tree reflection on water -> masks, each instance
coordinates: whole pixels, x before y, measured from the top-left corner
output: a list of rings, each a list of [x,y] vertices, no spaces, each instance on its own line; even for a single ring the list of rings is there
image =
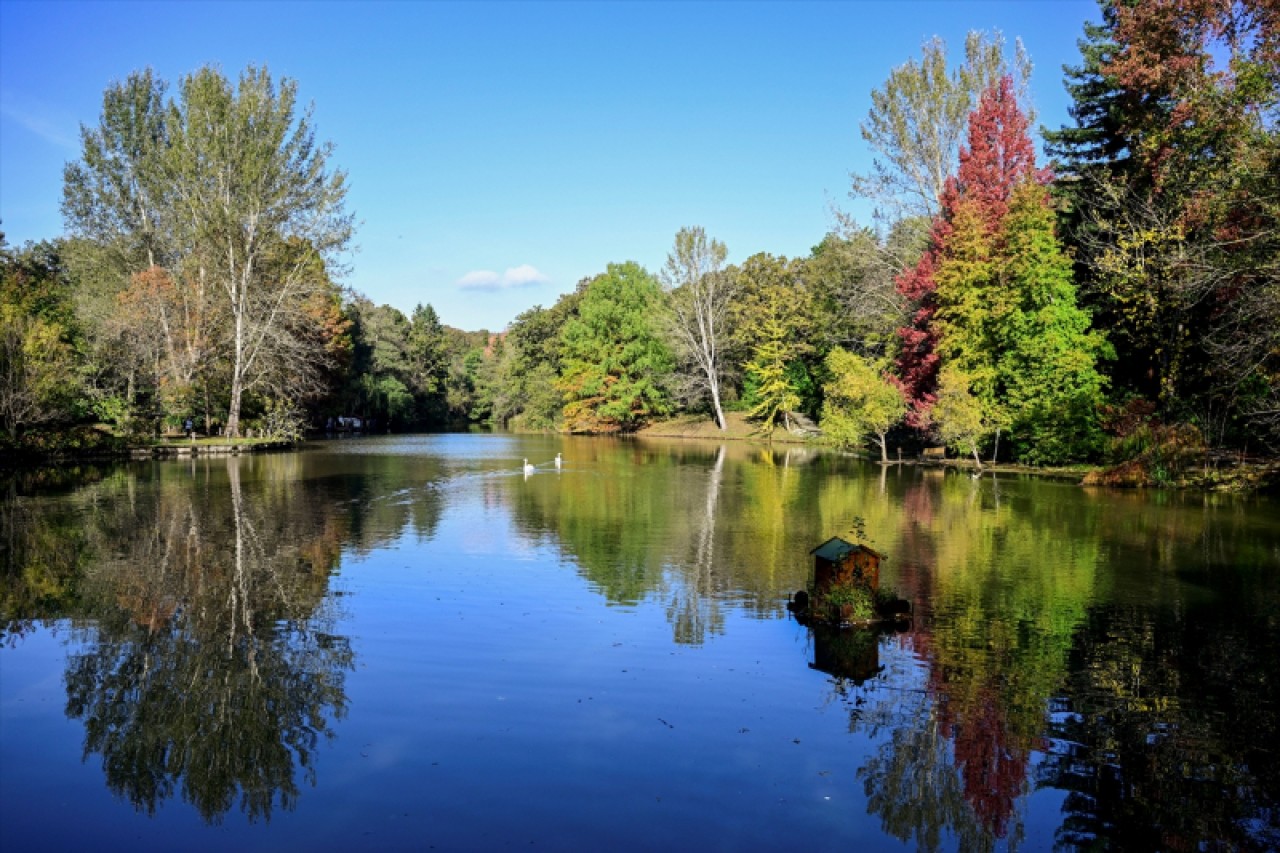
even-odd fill
[[[848,726],[867,747],[857,769],[868,812],[886,834],[917,848],[983,850],[1053,840],[1063,848],[1280,850],[1279,692],[1280,610],[1274,518],[1223,499],[1100,495],[1043,480],[1005,481],[898,468],[866,472],[832,455],[754,447],[599,440],[565,445],[572,463],[562,474],[521,478],[489,473],[488,460],[456,462],[464,475],[450,481],[446,462],[433,455],[310,454],[144,466],[77,474],[65,495],[0,500],[0,634],[11,644],[44,620],[69,622],[80,642],[66,665],[67,713],[84,724],[83,756],[100,761],[110,788],[148,814],[178,796],[213,823],[237,807],[255,821],[292,807],[317,776],[317,753],[345,713],[353,650],[340,632],[331,578],[342,553],[367,553],[411,532],[430,539],[447,500],[483,502],[483,518],[510,518],[516,536],[549,549],[605,605],[654,606],[682,647],[728,632],[735,612],[759,619],[784,619],[787,595],[805,584],[808,548],[862,518],[874,547],[888,555],[881,582],[913,604],[912,626],[902,634],[814,634],[812,666],[832,677],[831,697],[848,707]]]
[[[302,782],[314,785],[316,749],[346,712],[345,679],[355,660],[348,639],[333,632],[335,598],[327,597],[329,578],[352,531],[332,510],[344,502],[302,495],[297,458],[231,458],[117,471],[61,501],[34,509],[33,499],[7,502],[3,595],[5,633],[15,640],[37,620],[70,619],[78,644],[65,669],[66,715],[84,722],[83,757],[99,756],[109,789],[149,814],[177,794],[213,824],[238,805],[250,820],[269,819],[274,808],[293,808]]]
[[[221,476],[203,470],[198,487],[177,483],[142,494],[103,513],[103,533],[118,543],[112,558],[95,562],[84,578],[82,597],[97,619],[85,632],[85,651],[70,656],[65,677],[68,715],[85,723],[84,756],[99,755],[109,788],[149,814],[177,792],[211,823],[238,805],[250,819],[269,819],[274,807],[293,808],[298,796],[298,780],[315,783],[315,749],[346,711],[345,674],[354,664],[349,641],[332,633],[333,616],[325,602],[329,575],[337,560],[337,543],[323,537],[323,519],[255,484],[244,484],[240,459],[231,458]]]

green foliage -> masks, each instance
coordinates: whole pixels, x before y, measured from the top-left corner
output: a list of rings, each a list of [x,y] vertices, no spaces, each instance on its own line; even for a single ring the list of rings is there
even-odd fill
[[[999,373],[998,362],[1011,343],[1009,328],[1016,298],[999,275],[1005,271],[1006,259],[997,254],[994,235],[989,232],[983,210],[978,204],[963,200],[957,204],[950,221],[951,231],[934,276],[936,283],[938,351],[944,363],[953,366],[967,377],[970,389],[982,407],[984,419],[993,424],[1005,423],[1003,378]]]
[[[858,355],[836,348],[828,354],[826,362],[831,378],[824,387],[825,397],[821,425],[828,440],[841,447],[860,447],[869,436],[875,436],[880,447],[882,460],[887,458],[887,432],[903,419],[907,408],[905,399],[900,389],[872,364]]]
[[[129,407],[127,401],[122,396],[105,396],[94,401],[91,407],[92,414],[102,421],[120,427],[125,423],[129,415]]]
[[[980,444],[994,429],[985,417],[982,403],[972,391],[972,379],[955,367],[945,367],[940,371],[936,403],[933,409],[933,417],[942,439],[947,446],[956,452],[971,455],[978,464]]]
[[[842,221],[840,233],[828,233],[804,261],[797,275],[810,293],[809,322],[806,336],[822,353],[837,345],[869,357],[890,356],[897,341],[896,329],[906,321],[906,303],[896,289],[895,278],[903,270],[916,264],[925,243],[929,221],[919,217],[911,217],[894,223],[883,236],[850,220]]]
[[[485,353],[491,337],[488,331],[468,332],[446,327],[446,348],[449,363],[444,399],[448,421],[456,425],[486,421],[490,417],[492,409],[492,396],[486,394],[481,373],[486,361]]]
[[[830,589],[818,598],[818,606],[821,610],[824,604],[840,615],[844,615],[844,608],[850,608],[846,618],[850,621],[867,621],[875,618],[875,595],[865,584],[849,583],[847,584],[833,584]]]
[[[893,221],[904,215],[935,216],[945,181],[951,172],[968,115],[979,94],[1006,73],[1003,35],[971,31],[966,38],[964,63],[949,73],[944,41],[936,36],[923,44],[921,61],[911,60],[893,70],[882,88],[871,92],[872,106],[860,127],[862,137],[878,155],[869,173],[853,176],[852,196],[873,199],[881,205],[878,216]],[[1015,57],[1021,88],[1024,92],[1031,64],[1019,41]]]
[[[199,401],[206,404],[205,420],[214,419],[208,403],[224,400],[227,434],[237,435],[242,407],[256,407],[265,396],[310,400],[324,390],[337,355],[333,345],[340,334],[329,267],[346,246],[352,233],[352,218],[344,212],[345,176],[328,165],[331,146],[316,140],[308,108],[300,108],[294,81],[274,81],[264,68],[248,67],[234,83],[213,67],[205,67],[180,80],[175,98],[166,101],[166,85],[146,70],[106,89],[98,128],[83,128],[81,157],[65,170],[63,213],[76,240],[75,264],[89,294],[85,308],[101,325],[92,338],[96,350],[126,356],[106,393],[125,393],[131,406],[145,403],[174,418]]]
[[[805,373],[801,360],[813,350],[802,332],[811,321],[809,292],[797,273],[799,265],[761,254],[748,259],[739,270],[729,270],[728,275],[737,277],[739,298],[733,309],[734,341],[751,354],[744,366],[752,400],[748,415],[761,421],[764,433],[771,434],[779,417],[802,407],[799,378]]]
[[[387,305],[376,305],[364,297],[357,297],[347,305],[346,313],[351,324],[352,356],[350,383],[338,413],[356,415],[401,428],[414,422],[414,400],[408,389],[414,366],[409,355],[410,323],[399,310]]]
[[[1067,69],[1075,125],[1048,134],[1051,151],[1060,158],[1069,177],[1060,188],[1086,299],[1120,353],[1111,368],[1115,389],[1157,401],[1165,420],[1195,420],[1211,441],[1280,446],[1280,312],[1274,259],[1280,254],[1280,137],[1274,109],[1280,98],[1273,4],[1262,0],[1210,3],[1195,0],[1137,3],[1106,1],[1101,25],[1087,25],[1080,67]]]
[[[1028,181],[1015,190],[1004,229],[1007,285],[1016,300],[1008,320],[1008,347],[998,366],[1006,392],[1015,457],[1030,464],[1058,464],[1095,455],[1102,443],[1097,414],[1105,384],[1096,367],[1097,360],[1110,354],[1110,348],[1100,333],[1090,330],[1090,316],[1078,307],[1070,263],[1054,236],[1053,214],[1043,202],[1043,191]]]
[[[772,434],[779,416],[799,408],[801,400],[794,387],[785,359],[788,347],[784,340],[776,339],[762,344],[756,348],[752,360],[746,364],[746,369],[754,380],[755,403],[748,412],[749,416],[760,420],[765,434]]]
[[[429,304],[425,306],[419,304],[414,308],[407,335],[405,354],[407,360],[409,385],[415,400],[415,422],[422,425],[436,423],[443,420],[448,371],[448,356],[444,329],[434,308]]]
[[[526,430],[554,430],[560,427],[564,400],[556,385],[561,369],[561,336],[565,323],[577,313],[577,307],[583,297],[580,291],[562,296],[550,310],[537,306],[517,316],[505,333],[502,354],[496,367],[493,390],[493,420],[495,424]]]
[[[166,157],[170,142],[169,122],[174,118],[165,100],[167,84],[149,69],[131,72],[124,82],[115,82],[104,91],[102,111],[97,128],[81,125],[81,159],[65,166],[62,211],[71,232],[88,239],[94,266],[123,281],[131,273],[157,265],[167,266],[177,253],[168,209],[170,188],[166,187]]]
[[[282,399],[267,400],[261,422],[261,437],[278,441],[296,442],[303,439],[305,432],[305,418],[302,412],[289,401]]]
[[[430,305],[417,304],[412,314],[406,342],[406,354],[416,387],[426,394],[436,393],[442,385],[445,368],[445,342],[444,329],[434,308]]]
[[[0,303],[0,383],[0,420],[13,436],[22,426],[66,418],[71,412],[72,399],[79,386],[76,375],[74,353],[64,338],[64,330],[59,326],[19,312],[15,306]]]
[[[938,351],[946,363],[965,376],[987,431],[1008,430],[1016,460],[1032,464],[1057,464],[1094,455],[1102,443],[1096,415],[1105,382],[1096,369],[1097,359],[1110,351],[1100,334],[1090,331],[1090,316],[1077,306],[1071,264],[1054,235],[1054,215],[1045,202],[1043,190],[1032,180],[1024,180],[1013,189],[1008,210],[995,232],[989,231],[978,206],[961,201],[953,212],[946,249],[936,270],[939,338]]]
[[[566,428],[574,432],[613,432],[634,430],[649,418],[670,411],[669,399],[663,384],[675,362],[653,325],[663,295],[659,283],[636,263],[610,264],[605,273],[593,279],[584,292],[577,315],[566,322],[561,335],[563,368],[557,385],[565,399],[563,415]]]

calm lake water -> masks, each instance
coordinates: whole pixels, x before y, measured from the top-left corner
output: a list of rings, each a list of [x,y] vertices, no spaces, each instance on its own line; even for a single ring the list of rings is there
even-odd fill
[[[433,435],[329,441],[289,454],[64,469],[14,483],[0,501],[0,848],[173,850],[804,849],[1276,849],[1280,843],[1280,506],[1265,498],[1091,491],[1063,482],[875,466],[830,453],[717,444],[490,435]],[[858,520],[885,559],[881,582],[914,603],[911,627],[897,632],[814,633],[787,614],[788,595],[805,586],[813,547]]]

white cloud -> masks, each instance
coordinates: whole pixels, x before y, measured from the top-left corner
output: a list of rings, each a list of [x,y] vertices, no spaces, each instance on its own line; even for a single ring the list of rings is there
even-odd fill
[[[0,113],[45,141],[56,146],[72,152],[79,152],[78,135],[70,133],[66,122],[57,120],[39,110],[22,109],[7,97],[0,102]]]
[[[501,278],[497,273],[486,270],[470,271],[455,283],[462,289],[489,290],[497,290],[500,286]]]
[[[546,283],[550,279],[531,265],[525,264],[507,270],[501,274],[488,270],[479,270],[468,272],[455,283],[462,289],[488,291],[526,287]]]

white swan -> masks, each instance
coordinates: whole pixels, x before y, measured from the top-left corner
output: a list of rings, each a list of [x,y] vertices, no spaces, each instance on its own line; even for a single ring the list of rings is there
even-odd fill
[[[524,458],[523,471],[526,476],[535,472],[535,466],[529,463],[527,458]]]
[[[562,466],[562,458],[560,453],[557,453],[554,462],[556,469],[560,470]]]

